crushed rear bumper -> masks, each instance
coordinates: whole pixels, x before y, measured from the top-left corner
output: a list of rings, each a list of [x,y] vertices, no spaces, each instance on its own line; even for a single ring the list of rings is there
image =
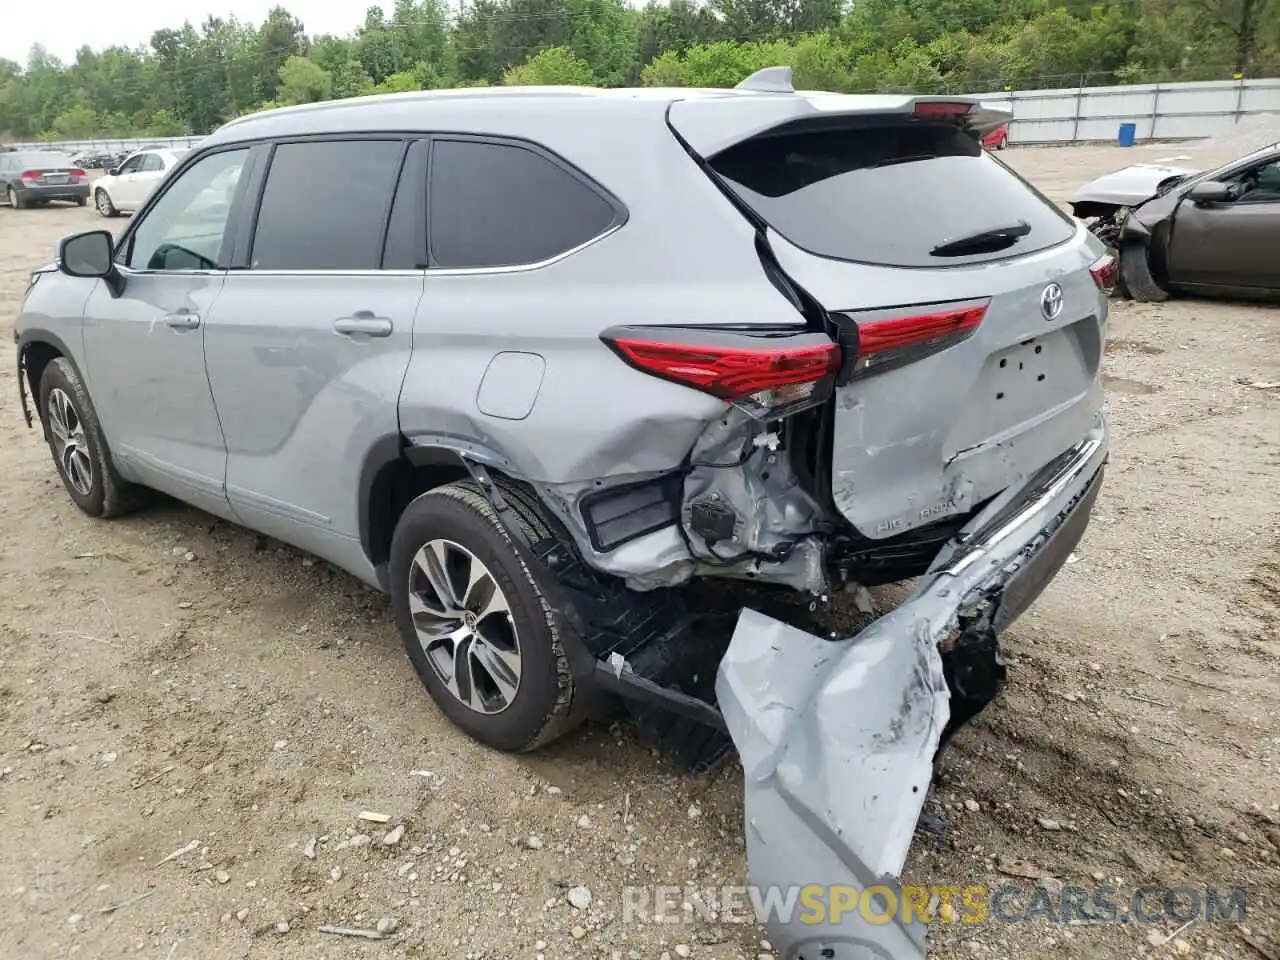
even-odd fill
[[[748,881],[764,893],[778,889],[781,903],[796,889],[842,890],[843,901],[876,887],[875,902],[840,912],[805,910],[803,898],[793,910],[764,918],[775,947],[786,957],[848,960],[881,957],[897,960],[925,955],[925,924],[912,916],[898,881],[932,779],[933,761],[952,712],[941,647],[974,630],[992,637],[1026,609],[1056,574],[1083,534],[1101,483],[1108,450],[1108,427],[1101,413],[1087,437],[1024,484],[993,501],[945,547],[910,599],[853,637],[830,642],[747,609],[741,615],[715,682],[719,705],[744,766]]]

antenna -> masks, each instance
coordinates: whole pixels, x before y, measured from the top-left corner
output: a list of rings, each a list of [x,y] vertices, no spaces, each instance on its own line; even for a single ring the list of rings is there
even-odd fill
[[[792,81],[792,68],[788,66],[773,66],[756,71],[736,85],[735,89],[759,92],[782,93],[795,93]]]

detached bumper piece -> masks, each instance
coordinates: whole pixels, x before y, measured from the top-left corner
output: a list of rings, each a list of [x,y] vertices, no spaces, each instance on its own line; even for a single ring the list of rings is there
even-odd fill
[[[781,903],[802,887],[851,888],[875,900],[839,914],[795,911],[766,918],[770,938],[784,957],[808,960],[901,960],[925,955],[925,925],[916,914],[924,905],[904,901],[898,880],[931,783],[934,757],[953,717],[948,679],[959,688],[959,702],[984,702],[1003,670],[993,658],[995,632],[1013,621],[1041,592],[1082,536],[1100,485],[1107,452],[1107,424],[1100,418],[1091,434],[1020,489],[1000,496],[948,543],[911,598],[852,638],[831,642],[749,610],[742,612],[715,682],[718,702],[744,767],[748,878],[767,898],[776,889]]]

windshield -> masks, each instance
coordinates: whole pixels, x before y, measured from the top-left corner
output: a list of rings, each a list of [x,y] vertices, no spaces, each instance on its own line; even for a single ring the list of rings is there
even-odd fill
[[[1213,169],[1205,172],[1189,176],[1179,184],[1180,194],[1200,182],[1212,182],[1227,176],[1238,167],[1246,166],[1280,150],[1280,141],[1260,148],[1252,152]]]

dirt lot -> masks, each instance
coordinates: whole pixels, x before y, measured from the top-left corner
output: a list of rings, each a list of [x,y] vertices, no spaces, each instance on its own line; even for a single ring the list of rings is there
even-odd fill
[[[323,563],[175,504],[107,524],[82,517],[64,493],[38,434],[21,424],[9,331],[29,269],[50,258],[58,236],[101,223],[89,209],[0,210],[0,760],[0,957],[380,957],[748,957],[768,952],[758,928],[700,919],[684,925],[623,924],[620,897],[624,885],[744,883],[740,774],[734,763],[698,779],[657,757],[629,725],[592,726],[534,756],[493,755],[454,731],[420,689],[381,598]],[[1280,932],[1280,392],[1247,384],[1280,381],[1280,309],[1211,302],[1114,306],[1106,368],[1115,444],[1108,480],[1086,539],[1054,585],[1005,640],[1012,661],[1010,690],[948,751],[930,808],[951,822],[948,837],[919,836],[906,872],[912,882],[965,885],[1010,881],[1001,869],[1045,874],[1044,886],[1114,884],[1125,898],[1140,884],[1251,885],[1246,925],[1193,923],[1165,944],[1179,924],[940,924],[933,935],[933,957],[1276,957]],[[1010,150],[1008,159],[1057,200],[1087,178],[1130,161],[1191,152],[1168,147]],[[388,917],[398,926],[383,942],[321,934],[322,924],[369,928]],[[566,888],[581,883],[594,895],[585,912],[566,903]],[[388,814],[385,827],[356,819],[361,810]],[[406,825],[398,845],[382,841],[396,824]]]

